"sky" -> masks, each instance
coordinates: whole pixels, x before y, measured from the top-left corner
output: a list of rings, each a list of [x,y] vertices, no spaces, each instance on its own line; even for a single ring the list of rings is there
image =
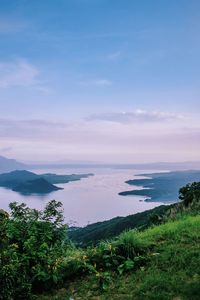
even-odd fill
[[[200,161],[200,0],[194,0],[40,0],[0,0],[0,155],[24,161],[82,161],[126,163],[169,161]]]

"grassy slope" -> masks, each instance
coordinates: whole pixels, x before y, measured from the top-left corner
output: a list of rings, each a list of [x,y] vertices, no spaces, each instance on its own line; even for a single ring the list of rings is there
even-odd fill
[[[139,300],[147,299],[152,300],[195,300],[200,299],[200,215],[195,216],[181,216],[178,220],[169,222],[165,224],[148,229],[142,232],[136,232],[132,230],[123,234],[118,238],[118,242],[123,244],[128,248],[136,243],[145,245],[149,250],[148,256],[151,257],[145,267],[140,269],[131,271],[125,275],[120,275],[112,274],[112,281],[108,289],[102,293],[97,286],[97,281],[94,275],[82,277],[70,283],[66,283],[66,287],[59,291],[54,295],[49,295],[38,298],[41,300],[45,299],[55,300],[70,299],[71,296],[74,300],[82,299],[84,300],[89,299],[100,300],[115,299],[130,300],[134,299]]]
[[[132,229],[149,227],[152,223],[151,216],[156,214],[162,217],[170,207],[174,207],[176,204],[173,205],[167,206],[163,205],[146,211],[125,217],[117,217],[110,220],[91,224],[85,227],[74,230],[69,233],[69,238],[74,242],[83,246],[87,246],[92,244],[96,244],[100,241],[110,239],[122,233],[123,231]]]

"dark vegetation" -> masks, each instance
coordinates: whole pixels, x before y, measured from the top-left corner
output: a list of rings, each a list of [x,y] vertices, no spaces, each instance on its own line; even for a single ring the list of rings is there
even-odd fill
[[[67,183],[73,181],[77,181],[83,178],[88,178],[89,176],[93,176],[93,174],[92,173],[84,174],[78,174],[64,175],[60,175],[48,173],[46,174],[38,175],[41,177],[45,179],[49,182],[53,184],[58,184]]]
[[[62,189],[62,188],[56,186],[50,183],[46,180],[43,178],[38,178],[38,179],[26,181],[27,182],[21,183],[19,184],[12,189],[14,191],[19,192],[22,194],[29,194],[34,193],[43,194],[48,193]]]
[[[49,193],[63,188],[55,186],[54,184],[67,183],[71,181],[75,181],[93,175],[94,174],[79,174],[63,175],[49,174],[51,173],[38,175],[37,174],[24,170],[16,170],[18,171],[13,171],[9,173],[0,174],[0,186],[3,187],[9,188],[13,190],[21,193],[23,194],[40,193],[38,194]]]
[[[164,214],[154,214],[150,211],[151,219],[151,224],[136,230],[125,231],[115,238],[108,241],[103,241],[96,245],[85,248],[76,248],[67,238],[67,228],[63,223],[63,217],[61,203],[52,200],[42,212],[27,208],[25,204],[10,203],[11,211],[10,215],[2,210],[0,212],[0,284],[1,288],[0,299],[5,300],[35,299],[42,300],[48,299],[52,300],[81,299],[106,299],[167,300],[178,299],[182,300],[199,299],[200,287],[200,183],[195,182],[180,189],[180,202],[168,207]]]
[[[175,172],[162,173],[144,174],[139,175],[147,177],[143,179],[136,179],[125,182],[130,185],[138,186],[142,186],[144,188],[141,190],[135,190],[127,191],[119,193],[120,195],[125,196],[130,195],[145,196],[147,202],[150,197],[150,201],[167,202],[175,202],[178,197],[179,189],[180,187],[192,182],[200,180],[200,171],[179,171]]]

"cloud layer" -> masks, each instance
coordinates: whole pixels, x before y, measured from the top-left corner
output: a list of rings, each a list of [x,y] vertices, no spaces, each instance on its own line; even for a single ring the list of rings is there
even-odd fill
[[[88,160],[110,162],[138,162],[168,160],[174,161],[185,160],[198,160],[200,147],[200,125],[191,124],[187,119],[183,119],[178,115],[167,113],[143,112],[130,113],[126,119],[121,119],[121,114],[117,114],[117,118],[106,118],[106,123],[103,119],[93,118],[92,120],[72,121],[63,120],[59,121],[45,120],[22,120],[0,119],[0,132],[1,146],[0,153],[15,157],[19,159],[56,160],[67,159],[80,160]]]
[[[178,114],[165,112],[155,111],[151,111],[141,110],[139,109],[132,112],[120,112],[96,114],[90,115],[87,119],[91,121],[104,121],[120,123],[126,123],[145,122],[158,122],[176,120],[182,119],[184,118],[182,115]]]

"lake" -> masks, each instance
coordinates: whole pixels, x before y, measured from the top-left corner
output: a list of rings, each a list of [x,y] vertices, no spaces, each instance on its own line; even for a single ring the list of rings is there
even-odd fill
[[[125,190],[131,190],[139,187],[130,186],[124,182],[127,180],[132,179],[139,173],[150,173],[155,172],[155,170],[149,171],[142,170],[138,171],[124,169],[108,169],[94,168],[86,169],[84,168],[78,169],[72,168],[74,169],[44,170],[34,170],[33,172],[38,174],[45,173],[67,174],[94,173],[94,176],[77,181],[56,185],[64,188],[64,190],[60,190],[46,195],[31,195],[25,196],[4,188],[0,188],[0,207],[8,211],[8,206],[10,202],[16,201],[20,203],[24,202],[25,203],[32,208],[41,209],[45,206],[48,201],[54,199],[63,203],[65,221],[71,225],[82,226],[99,221],[107,220],[117,216],[125,216],[150,209],[162,204],[164,203],[140,201],[145,197],[137,196],[119,196],[118,193]]]

